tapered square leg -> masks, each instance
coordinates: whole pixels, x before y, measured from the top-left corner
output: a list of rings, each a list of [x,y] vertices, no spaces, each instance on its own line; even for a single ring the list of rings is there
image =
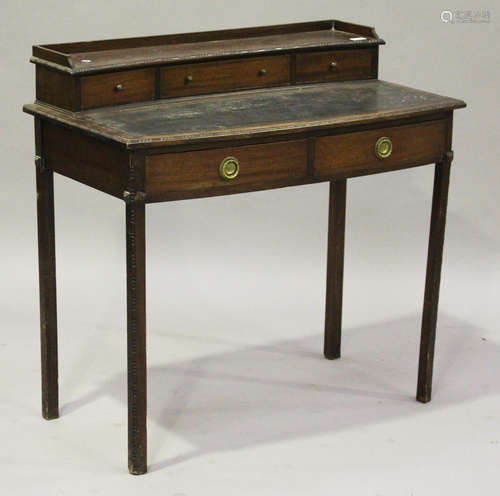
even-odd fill
[[[145,203],[137,196],[133,196],[128,199],[126,207],[127,268],[127,331],[128,405],[128,465],[130,474],[137,475],[147,472],[147,439],[146,420],[147,398],[146,363],[146,319],[145,296]]]
[[[435,165],[434,185],[432,207],[426,278],[422,323],[417,392],[417,400],[424,403],[429,402],[431,398],[434,352],[440,283],[448,194],[450,168],[453,155],[451,151],[446,153],[443,161]]]
[[[346,179],[330,182],[329,216],[328,239],[327,268],[326,301],[324,345],[324,356],[328,359],[340,358],[341,348],[342,297],[343,291],[344,250],[345,230],[346,188]]]
[[[58,360],[57,327],[56,278],[55,245],[53,172],[45,168],[43,159],[37,155],[36,162],[37,212],[38,234],[39,280],[40,315],[41,357],[42,401],[42,416],[48,420],[58,418],[59,414],[58,405]],[[41,126],[38,119],[35,123],[35,135],[37,154],[41,149]]]

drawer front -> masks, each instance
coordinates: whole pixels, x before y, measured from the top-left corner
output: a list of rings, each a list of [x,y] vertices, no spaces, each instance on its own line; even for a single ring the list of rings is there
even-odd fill
[[[154,200],[168,197],[169,192],[207,191],[213,189],[221,191],[240,186],[253,186],[257,189],[261,185],[266,185],[283,181],[293,181],[306,177],[307,171],[307,147],[305,139],[298,141],[242,146],[208,150],[152,155],[146,157],[146,188],[148,199]],[[223,178],[224,173],[221,169],[221,162],[230,157],[234,157],[238,163],[239,170],[235,178]],[[231,163],[227,171],[229,176],[234,175],[234,168]]]
[[[290,57],[286,55],[281,55],[208,63],[186,64],[161,68],[160,85],[160,93],[162,97],[170,97],[208,93],[240,89],[263,87],[288,83],[290,78]]]
[[[141,69],[139,70],[125,71],[82,77],[81,82],[81,105],[82,109],[87,109],[110,105],[129,103],[139,101],[153,100],[155,96],[155,69]]]
[[[431,163],[441,159],[446,148],[447,136],[447,123],[444,119],[416,124],[343,134],[318,138],[315,143],[314,175],[318,178],[326,178],[332,175],[339,174],[353,175],[400,168],[407,166]],[[377,156],[377,142],[381,156]],[[391,146],[391,153],[384,158]],[[389,142],[381,138],[389,138]]]
[[[372,49],[352,49],[350,50],[334,50],[315,52],[301,53],[296,55],[296,81],[303,82],[366,79],[376,77],[376,51]]]

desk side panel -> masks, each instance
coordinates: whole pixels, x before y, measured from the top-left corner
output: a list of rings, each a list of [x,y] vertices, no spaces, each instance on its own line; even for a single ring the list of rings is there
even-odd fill
[[[44,120],[43,125],[43,134],[42,153],[47,167],[53,171],[111,195],[121,198],[127,185],[128,175],[128,152],[116,145],[95,139],[78,131],[61,126]]]
[[[70,75],[41,65],[36,65],[36,98],[38,101],[45,102],[56,107],[60,107],[67,110],[76,111],[80,109],[80,83],[79,78]]]

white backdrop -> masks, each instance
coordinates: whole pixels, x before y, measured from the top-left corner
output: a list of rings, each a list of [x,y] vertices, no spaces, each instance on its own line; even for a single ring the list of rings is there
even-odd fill
[[[500,460],[500,330],[499,291],[500,249],[498,84],[498,12],[490,5],[361,1],[189,2],[156,1],[18,2],[3,0],[0,135],[3,158],[0,203],[2,218],[0,309],[3,321],[0,337],[0,389],[1,483],[8,494],[110,494],[225,495],[310,494],[375,495],[494,494]],[[34,66],[28,62],[32,44],[147,35],[335,18],[374,26],[388,44],[380,48],[380,78],[466,100],[468,107],[455,113],[453,162],[440,305],[433,401],[426,406],[414,402],[433,171],[431,166],[348,181],[343,352],[341,361],[322,360],[328,194],[328,183],[218,198],[147,206],[147,249],[149,394],[149,475],[132,479],[126,472],[125,278],[124,203],[59,176],[55,180],[60,359],[61,419],[47,423],[40,416],[38,302],[32,118],[21,112],[21,105],[34,99]],[[490,9],[491,23],[442,23],[441,10]]]

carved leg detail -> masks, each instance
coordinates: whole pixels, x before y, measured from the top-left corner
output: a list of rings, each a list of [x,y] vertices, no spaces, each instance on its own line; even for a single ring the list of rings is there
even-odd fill
[[[145,205],[143,201],[133,201],[126,204],[127,269],[127,333],[128,377],[128,443],[129,473],[136,475],[147,472],[147,447],[146,414],[147,397],[146,384],[146,325],[145,302]]]
[[[443,161],[435,165],[435,172],[431,219],[426,278],[421,335],[417,392],[417,400],[424,403],[429,402],[431,397],[434,352],[440,283],[447,205],[450,170],[451,163],[453,156],[452,152],[447,152]]]
[[[330,183],[329,218],[328,239],[327,270],[326,302],[324,348],[324,356],[328,359],[340,358],[341,348],[342,295],[343,290],[344,248],[345,226],[346,194],[346,179],[342,180],[334,181]]]

